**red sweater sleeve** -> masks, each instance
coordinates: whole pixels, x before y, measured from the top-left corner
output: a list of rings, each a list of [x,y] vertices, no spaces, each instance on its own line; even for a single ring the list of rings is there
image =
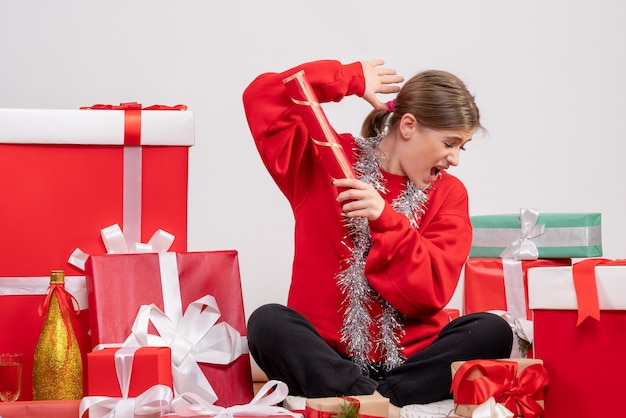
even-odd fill
[[[297,193],[306,182],[301,173],[310,173],[315,166],[319,166],[317,151],[309,139],[308,132],[299,115],[298,110],[288,95],[282,80],[298,71],[304,70],[307,78],[320,102],[337,102],[347,95],[362,95],[366,87],[360,62],[344,65],[337,61],[326,60],[304,64],[281,73],[265,73],[256,78],[243,93],[243,102],[247,120],[258,150],[266,167],[281,190],[292,203],[297,200]]]
[[[468,199],[466,189],[456,177],[445,174],[435,185],[435,190],[429,194],[426,213],[419,229],[410,228],[407,217],[396,212],[388,204],[379,219],[370,223],[373,245],[368,255],[366,266],[366,276],[373,287],[389,302],[404,315],[413,318],[433,315],[445,307],[451,298],[457,285],[462,268],[467,258],[471,246],[472,230],[468,212]]]

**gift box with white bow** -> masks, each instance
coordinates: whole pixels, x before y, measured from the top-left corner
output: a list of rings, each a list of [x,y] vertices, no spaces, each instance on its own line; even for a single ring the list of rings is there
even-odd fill
[[[2,201],[0,252],[3,256],[0,277],[47,276],[51,269],[66,269],[66,275],[83,273],[67,264],[68,257],[77,246],[90,254],[105,252],[101,240],[92,232],[113,224],[119,224],[132,242],[146,242],[156,229],[163,228],[178,237],[171,249],[185,252],[187,243],[188,152],[194,141],[194,114],[183,107],[152,106],[144,109],[140,104],[130,103],[119,106],[102,106],[104,110],[83,109],[0,109],[0,170]]]
[[[136,397],[153,386],[158,384],[166,386],[173,390],[173,384],[171,360],[171,349],[167,347],[126,347],[122,348],[106,348],[88,353],[88,396],[131,397]],[[120,388],[120,380],[123,384]]]
[[[86,282],[89,302],[92,343],[96,349],[109,345],[170,347],[172,352],[172,369],[175,393],[194,393],[211,403],[226,407],[249,402],[253,395],[250,361],[247,349],[244,314],[237,252],[233,250],[177,253],[171,252],[127,254],[90,255],[86,264]]]
[[[493,310],[500,310],[509,312],[515,317],[530,320],[532,319],[532,312],[528,306],[527,273],[529,269],[537,267],[548,267],[567,266],[571,265],[571,259],[543,259],[522,261],[518,260],[493,258],[473,258],[467,260],[464,270],[464,309],[465,313],[481,312]]]
[[[546,393],[546,408],[544,418],[594,417],[603,415],[603,411],[619,411],[623,409],[621,401],[624,395],[624,386],[622,376],[626,375],[626,363],[622,360],[626,343],[626,260],[584,259],[568,267],[535,268],[528,270],[529,302],[532,310],[535,333],[534,353],[536,357],[542,358],[552,383]]]
[[[511,357],[525,357],[533,352],[528,352],[528,348],[533,342],[533,334],[532,313],[528,306],[527,273],[530,268],[537,267],[551,267],[571,265],[571,259],[544,259],[523,261],[511,259],[487,258],[472,258],[467,260],[464,269],[464,289],[463,300],[465,313],[484,312],[491,311],[505,318],[511,326],[517,337],[513,345]]]
[[[170,348],[165,347],[124,347],[117,349],[104,349],[89,354],[90,379],[89,384],[89,395],[80,400],[79,418],[82,418],[88,410],[88,418],[100,418],[113,417],[118,418],[159,417],[169,412],[173,398]]]
[[[189,148],[194,144],[194,115],[183,106],[152,106],[146,109],[134,102],[119,106],[99,106],[105,110],[79,109],[0,109],[0,230],[2,234],[0,241],[0,335],[11,335],[11,338],[0,338],[0,351],[24,353],[23,382],[21,400],[32,400],[31,381],[33,352],[44,320],[37,314],[39,302],[47,288],[51,269],[65,269],[68,285],[75,276],[84,280],[84,273],[67,262],[76,246],[91,254],[107,252],[100,238],[95,232],[108,225],[120,224],[132,242],[146,242],[157,228],[164,228],[178,237],[171,247],[175,251],[187,251],[187,197]],[[84,354],[89,344],[86,297],[80,314],[73,318],[75,332]]]
[[[493,257],[512,258],[523,260],[542,258],[576,258],[597,257],[602,255],[601,222],[601,213],[541,213],[535,210],[523,208],[519,214],[503,214],[472,216],[473,237],[470,258],[488,258]]]

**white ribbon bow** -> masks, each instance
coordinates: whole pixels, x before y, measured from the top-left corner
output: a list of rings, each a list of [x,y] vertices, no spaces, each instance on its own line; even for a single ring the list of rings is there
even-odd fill
[[[173,397],[172,391],[168,386],[162,385],[156,385],[147,390],[134,399],[128,397],[134,357],[137,347],[128,347],[117,350],[115,354],[115,363],[119,386],[122,396],[121,398],[101,396],[84,397],[80,403],[80,418],[89,409],[89,418],[134,418],[135,414],[158,413],[161,415],[169,411]]]
[[[534,260],[538,259],[538,250],[536,244],[531,240],[545,233],[545,224],[537,225],[536,223],[539,216],[539,212],[533,209],[523,208],[520,211],[521,235],[508,246],[500,255],[501,258],[513,258],[519,260]]]
[[[229,364],[241,355],[247,353],[247,339],[225,322],[215,324],[221,315],[214,296],[206,295],[189,304],[182,318],[175,321],[153,304],[141,306],[132,328],[132,332],[122,346],[166,346],[172,349],[172,359],[174,387],[176,393],[193,392],[211,404],[217,400],[216,394],[197,363]],[[152,323],[159,335],[149,333],[149,323]]]
[[[301,418],[302,414],[293,412],[287,409],[281,407],[275,406],[286,398],[288,393],[288,386],[283,382],[275,380],[270,380],[264,385],[250,403],[245,405],[238,405],[226,408],[208,403],[200,397],[193,393],[183,393],[175,398],[172,403],[172,408],[175,413],[181,417],[200,416],[210,416],[218,418],[232,418],[236,416],[272,416],[277,415],[290,416],[296,418]],[[275,387],[274,391],[268,394],[272,387]]]
[[[513,418],[515,415],[509,410],[504,406],[496,402],[494,398],[490,397],[489,399],[478,406],[474,409],[472,414],[472,418]]]
[[[161,229],[156,231],[147,243],[134,242],[129,245],[121,229],[117,223],[101,230],[101,236],[108,254],[146,253],[163,252],[167,252],[171,246],[175,238],[173,235]],[[78,268],[83,271],[85,270],[85,264],[89,256],[77,247],[69,257],[68,263]]]

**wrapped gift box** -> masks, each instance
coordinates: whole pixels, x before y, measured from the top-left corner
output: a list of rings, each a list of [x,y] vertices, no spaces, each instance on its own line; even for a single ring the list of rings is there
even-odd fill
[[[241,335],[245,336],[245,318],[242,298],[237,251],[204,252],[91,255],[86,263],[86,282],[90,307],[90,320],[93,345],[124,343],[133,331],[134,322],[141,307],[153,305],[172,318],[183,315],[195,301],[208,295],[213,296],[219,307],[219,325],[228,325]],[[217,395],[216,405],[227,406],[248,403],[253,395],[250,361],[247,351],[227,364],[216,364],[202,361],[197,364]],[[173,359],[178,357],[173,350]]]
[[[136,397],[143,393],[151,387],[158,384],[167,386],[173,389],[171,358],[171,351],[169,347],[140,347],[133,352],[127,353],[122,352],[129,349],[107,348],[88,353],[88,396],[122,397],[116,364],[116,356],[124,355],[132,362],[129,368],[130,376],[122,376],[129,379],[127,397]]]
[[[76,246],[89,254],[106,252],[99,235],[94,232],[113,224],[123,225],[124,232],[132,241],[146,242],[157,229],[161,228],[177,236],[171,250],[185,252],[187,239],[188,148],[194,143],[194,118],[192,112],[176,110],[68,110],[0,109],[0,192],[4,195],[0,228],[3,232],[0,248],[3,258],[0,276],[48,276],[50,269],[66,269],[66,275],[83,273],[66,263]],[[138,117],[141,121],[133,135],[127,130]]]
[[[176,236],[171,250],[185,251],[187,243],[187,199],[188,151],[194,140],[194,116],[192,112],[176,110],[141,110],[141,105],[130,104],[109,110],[0,109],[0,192],[2,196],[0,224],[1,240],[0,289],[3,279],[48,277],[51,269],[64,269],[67,277],[84,277],[84,273],[68,263],[68,259],[77,246],[90,255],[107,252],[97,231],[112,224],[122,224],[126,236],[134,242],[146,242],[156,230],[162,228]],[[0,334],[15,337],[0,339],[0,351],[20,351],[25,357],[22,400],[32,399],[30,380],[32,369],[30,362],[43,320],[36,314],[41,293],[27,293],[20,289],[20,294],[0,293]],[[79,341],[89,341],[87,312],[82,312],[75,318],[74,327]],[[14,330],[19,323],[19,334]]]
[[[595,266],[595,282],[597,286],[597,294],[587,295],[596,298],[600,312],[599,319],[587,318],[578,325],[578,297],[575,289],[573,267],[533,268],[528,271],[530,306],[533,310],[535,331],[535,357],[542,358],[552,381],[546,393],[546,403],[545,418],[586,417],[600,416],[603,411],[618,411],[622,409],[621,400],[624,394],[624,387],[620,377],[626,374],[626,364],[621,360],[626,341],[626,266]]]
[[[528,306],[527,273],[530,268],[540,267],[566,266],[571,264],[571,259],[555,259],[547,260],[543,259],[522,261],[496,258],[473,258],[467,260],[464,273],[464,309],[466,313],[480,312],[494,310],[500,310],[509,312],[515,317],[531,320],[532,313]]]
[[[79,416],[79,405],[80,401],[76,400],[60,401],[34,401],[24,401],[0,403],[0,417],[5,418],[39,418],[43,417],[66,418],[75,418]]]
[[[344,407],[349,404],[355,405],[358,409],[359,416],[380,417],[387,417],[389,412],[389,400],[379,395],[363,395],[359,396],[337,397],[313,398],[306,399],[306,407],[304,413],[305,418],[337,417],[342,412]]]
[[[44,300],[50,281],[49,275],[44,277],[22,277],[12,278],[8,277],[0,278],[0,337],[0,352],[15,352],[23,354],[22,388],[19,401],[32,401],[32,376],[34,352],[45,317],[38,314],[38,309]],[[76,315],[72,315],[71,320],[83,358],[83,364],[86,364],[86,353],[91,349],[91,342],[89,334],[89,318],[87,308],[87,296],[84,276],[66,277],[66,288],[76,299],[79,310]],[[87,381],[87,369],[83,366],[83,382]]]
[[[500,257],[504,250],[515,243],[519,243],[523,234],[536,247],[538,254],[535,258],[574,258],[597,257],[602,255],[601,224],[601,213],[539,213],[526,210],[522,210],[520,214],[504,214],[472,216],[473,236],[470,258],[483,258]],[[543,231],[539,231],[540,228],[532,228],[544,225]]]
[[[451,390],[455,404],[455,414],[466,417],[471,417],[474,409],[485,402],[491,397],[517,416],[522,416],[526,418],[541,417],[544,409],[544,392],[549,383],[548,373],[544,367],[542,360],[521,358],[520,359],[484,360],[458,361],[452,363],[451,368],[453,378]]]

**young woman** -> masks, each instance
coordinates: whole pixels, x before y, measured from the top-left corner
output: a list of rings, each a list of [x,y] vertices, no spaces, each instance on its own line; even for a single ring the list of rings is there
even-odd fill
[[[424,71],[400,86],[404,79],[380,60],[344,64],[332,60],[307,63],[281,73],[265,73],[256,78],[242,95],[248,123],[263,162],[292,207],[295,218],[295,245],[292,278],[287,305],[271,304],[260,307],[250,316],[247,331],[251,354],[268,377],[286,382],[293,396],[320,397],[379,393],[397,407],[450,398],[451,361],[503,357],[510,355],[513,336],[509,325],[501,318],[488,312],[463,316],[451,322],[444,310],[452,296],[471,245],[472,231],[468,213],[468,198],[464,185],[445,170],[459,164],[459,154],[481,126],[475,100],[458,77],[443,71]],[[363,123],[361,135],[336,134],[359,179],[331,177],[302,117],[300,105],[291,99],[282,80],[302,70],[320,102],[340,102],[345,96],[360,96],[375,108]],[[380,94],[397,93],[395,100],[384,104],[376,97]]]

